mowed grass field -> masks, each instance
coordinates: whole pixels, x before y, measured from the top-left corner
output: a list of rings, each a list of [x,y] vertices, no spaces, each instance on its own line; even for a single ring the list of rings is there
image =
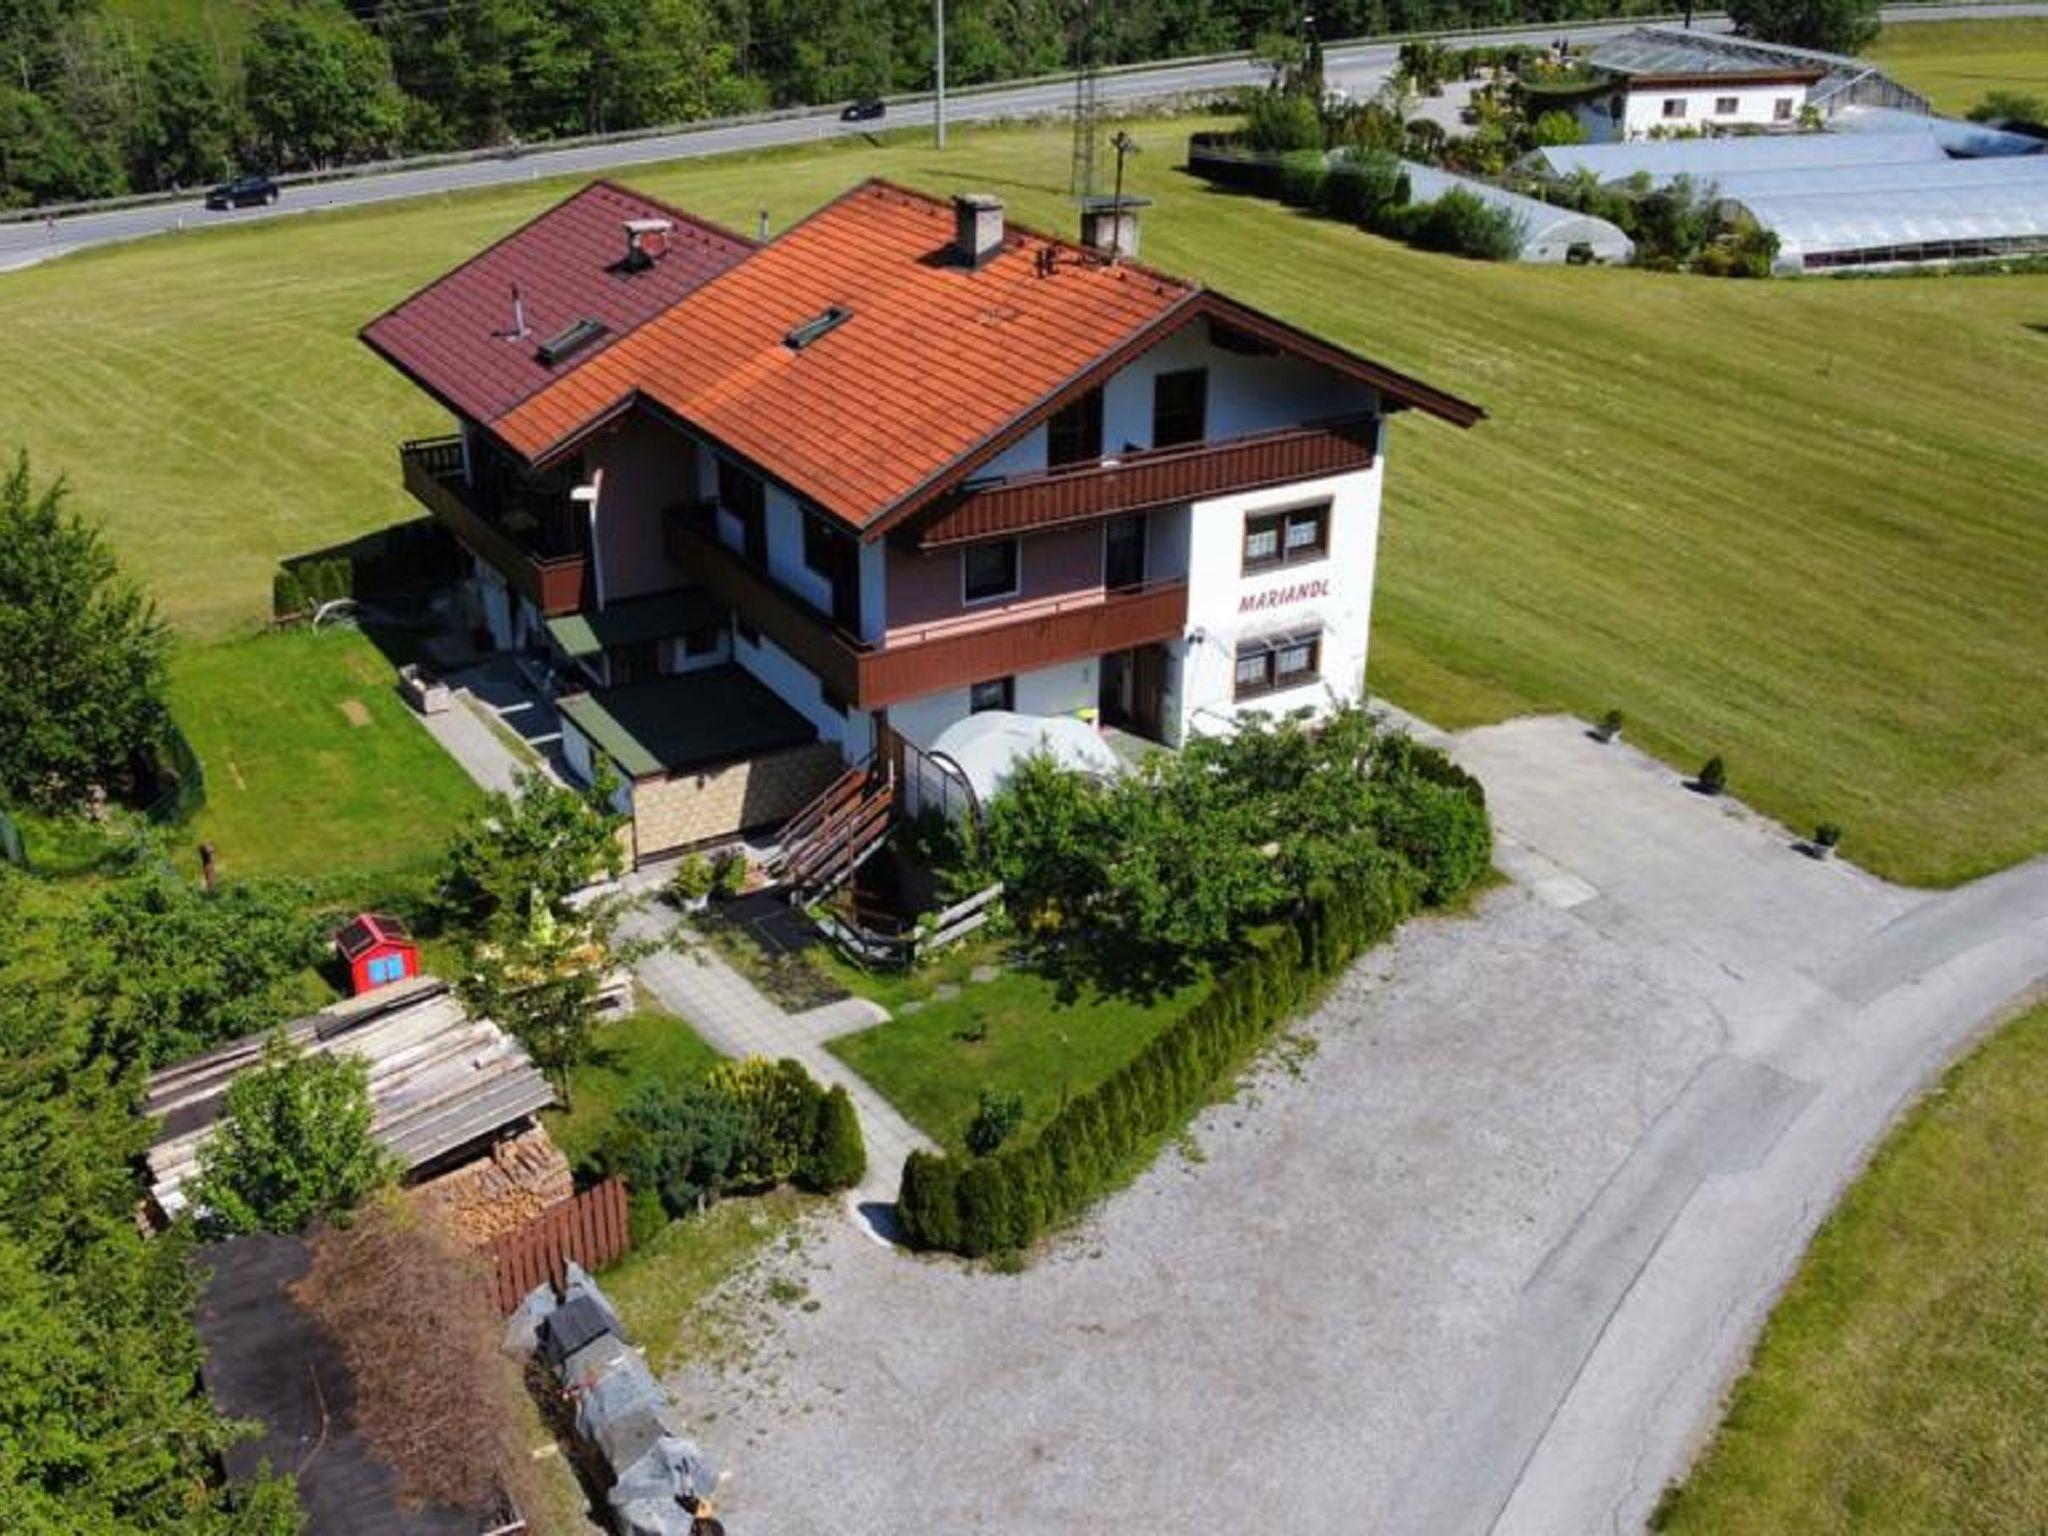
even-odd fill
[[[1767,1328],[1716,1440],[1684,1486],[1668,1499],[1655,1528],[1685,1536],[1744,1536],[1768,1531],[1820,1536],[1921,1536],[1925,1533],[2028,1536],[2048,1528],[2048,1330],[2048,1187],[2038,1175],[2048,1148],[2048,1009],[2036,1009],[1960,1064],[1898,1128],[1821,1232]]]
[[[1961,116],[1993,89],[2013,90],[2048,100],[2048,17],[1899,24],[1886,27],[1867,54],[1905,84],[1928,98],[1939,111]]]
[[[1531,710],[1626,711],[1631,737],[1684,768],[1723,753],[1735,792],[1796,827],[1840,821],[1847,856],[1908,882],[1952,883],[2048,849],[2048,435],[2048,275],[1860,281],[1724,282],[1614,270],[1544,270],[1460,263],[1202,185],[1179,170],[1188,122],[1136,124],[1135,190],[1148,196],[1144,254],[1485,405],[1491,418],[1468,434],[1412,417],[1392,433],[1371,687],[1451,728]],[[21,360],[0,379],[0,416],[47,470],[62,468],[182,629],[197,640],[248,629],[265,609],[273,562],[417,513],[397,485],[396,442],[446,426],[437,408],[353,341],[363,321],[567,191],[557,183],[167,238],[56,263],[0,280],[0,316]],[[1064,128],[963,131],[945,156],[918,142],[848,140],[806,150],[635,170],[631,182],[745,229],[764,206],[779,229],[868,173],[943,191],[984,187],[1039,227],[1069,228]]]

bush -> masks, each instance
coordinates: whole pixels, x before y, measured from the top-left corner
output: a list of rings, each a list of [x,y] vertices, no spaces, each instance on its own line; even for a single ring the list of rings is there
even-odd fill
[[[304,587],[295,573],[289,567],[280,569],[273,575],[273,616],[280,618],[292,617],[304,614],[310,607]]]
[[[1246,110],[1245,139],[1250,148],[1270,153],[1323,149],[1325,143],[1323,123],[1316,103],[1303,94],[1263,91],[1251,97]]]
[[[1327,172],[1324,152],[1320,149],[1292,151],[1282,155],[1275,172],[1275,191],[1280,201],[1290,207],[1313,208],[1320,206]]]
[[[712,894],[724,899],[734,898],[745,892],[749,866],[744,852],[729,849],[720,853],[713,861],[712,870],[713,877]]]
[[[1490,826],[1482,802],[1457,788],[1419,775],[1389,784],[1375,802],[1375,829],[1385,845],[1401,856],[1420,878],[1419,896],[1426,905],[1439,906],[1465,891],[1491,866]]]
[[[844,1087],[835,1086],[819,1100],[810,1138],[796,1170],[796,1183],[802,1188],[817,1193],[835,1193],[856,1186],[865,1174],[867,1163],[863,1136],[855,1109]]]
[[[1383,150],[1362,149],[1347,152],[1330,166],[1322,187],[1322,208],[1333,217],[1365,226],[1383,206],[1407,201],[1406,180],[1397,157]]]
[[[1820,822],[1816,829],[1814,841],[1817,846],[1824,849],[1832,849],[1838,846],[1842,835],[1842,829],[1838,824],[1831,822]]]
[[[1967,116],[1971,121],[1985,123],[2048,124],[2048,99],[2009,89],[1998,89],[1988,92],[1978,104],[1969,109]]]
[[[1700,770],[1696,782],[1699,789],[1710,795],[1719,795],[1724,791],[1726,783],[1726,770],[1723,758],[1719,754],[1709,757]]]
[[[984,1088],[980,1091],[978,1107],[965,1132],[965,1143],[968,1151],[978,1157],[992,1154],[1006,1142],[1024,1118],[1024,1102],[1021,1093],[1014,1091],[1002,1092]]]
[[[1454,188],[1432,203],[1419,206],[1412,238],[1416,244],[1425,249],[1481,260],[1510,261],[1520,256],[1524,232],[1522,221],[1513,210],[1488,203],[1464,188]]]
[[[739,1189],[769,1189],[792,1180],[812,1140],[822,1091],[798,1061],[787,1059],[773,1061],[758,1057],[718,1063],[706,1076],[706,1085],[725,1095],[742,1116],[748,1129],[728,1168],[727,1183]]]
[[[748,1117],[727,1095],[704,1083],[649,1083],[623,1105],[599,1145],[597,1159],[603,1171],[623,1177],[633,1192],[653,1195],[670,1217],[693,1213],[717,1198],[727,1185],[728,1176],[750,1132]]]
[[[1574,113],[1552,108],[1540,114],[1531,125],[1529,136],[1532,144],[1538,147],[1576,145],[1586,141],[1586,130]]]

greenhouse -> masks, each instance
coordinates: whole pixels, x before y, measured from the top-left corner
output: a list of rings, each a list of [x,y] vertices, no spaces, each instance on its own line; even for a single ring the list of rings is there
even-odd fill
[[[1777,234],[1780,244],[1776,270],[1794,272],[1979,259],[2048,253],[2048,177],[1999,185],[1944,185],[1933,177],[1922,185],[1863,192],[1834,192],[1810,195],[1753,195],[1735,199],[1765,228]]]
[[[1507,191],[1490,184],[1405,160],[1401,165],[1409,183],[1412,202],[1433,202],[1452,190],[1464,190],[1490,205],[1509,209],[1521,221],[1522,239],[1519,261],[1534,263],[1562,263],[1570,260],[1623,263],[1633,257],[1633,243],[1621,229],[1609,221]]]
[[[1903,132],[1859,134],[1811,133],[1639,141],[1547,147],[1533,152],[1524,163],[1532,171],[1566,180],[1588,170],[1603,183],[1622,183],[1639,173],[1647,174],[1653,186],[1663,186],[1683,175],[1700,182],[1721,181],[1737,172],[1943,162],[1948,156],[1932,134]]]

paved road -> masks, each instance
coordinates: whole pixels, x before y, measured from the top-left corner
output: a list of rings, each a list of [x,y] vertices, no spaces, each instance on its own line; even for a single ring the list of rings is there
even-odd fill
[[[686,1368],[678,1395],[735,1472],[720,1500],[737,1524],[799,1536],[851,1529],[1003,1532],[1200,1530],[1240,1510],[1271,1531],[1395,1536],[1574,1536],[1633,1531],[1715,1421],[1720,1396],[1808,1239],[1902,1104],[2006,1005],[2048,976],[2048,859],[1949,894],[1910,892],[1793,852],[1788,835],[1732,803],[1693,796],[1653,759],[1592,744],[1575,721],[1533,718],[1463,734],[1454,750],[1486,780],[1511,883],[1468,918],[1417,922],[1357,967],[1308,1026],[1317,1049],[1197,1122],[1198,1159],[1169,1156],[1022,1276],[892,1256],[837,1222],[794,1260],[810,1301],[771,1317],[749,1369]]]
[[[631,142],[586,146],[289,188],[276,207],[209,214],[197,199],[68,217],[48,226],[34,222],[0,224],[0,272],[87,247],[193,227],[254,222],[308,212],[572,174],[588,174],[677,159],[819,141],[862,130],[838,122],[835,108],[789,118],[700,128]],[[1178,64],[1108,76],[1101,81],[1104,101],[1122,106],[1258,83],[1264,72],[1242,59]],[[1072,84],[1055,80],[1021,84],[955,97],[949,109],[951,121],[972,122],[1060,113],[1072,105]],[[1332,49],[1326,62],[1332,81],[1358,94],[1374,90],[1393,64],[1398,49],[1389,44],[1364,44]],[[1929,18],[2048,14],[2048,4],[1888,5],[1882,13],[1887,22]],[[1471,42],[1545,41],[1564,33],[1586,42],[1628,30],[1635,23],[1513,28],[1459,39]],[[890,112],[889,128],[931,124],[932,104],[927,99],[898,106]],[[1726,30],[1725,20],[1709,17],[1695,22],[1701,30]]]

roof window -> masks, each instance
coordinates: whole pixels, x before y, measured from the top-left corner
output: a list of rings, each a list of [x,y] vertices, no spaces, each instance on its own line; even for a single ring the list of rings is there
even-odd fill
[[[783,338],[784,344],[793,351],[802,351],[852,318],[852,310],[835,304],[817,316],[791,329]]]
[[[583,350],[607,333],[607,325],[592,318],[580,318],[562,331],[542,342],[537,349],[536,356],[541,363],[551,366]]]

